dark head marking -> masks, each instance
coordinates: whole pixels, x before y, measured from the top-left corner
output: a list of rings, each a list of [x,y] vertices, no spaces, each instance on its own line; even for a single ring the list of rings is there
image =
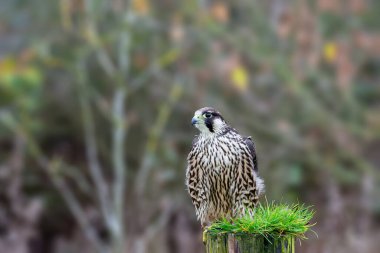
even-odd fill
[[[214,120],[218,118],[224,121],[223,117],[221,115],[218,111],[211,107],[203,107],[205,108],[201,108],[200,110],[204,119],[205,126],[209,129],[210,132],[215,132],[214,126],[213,124]]]

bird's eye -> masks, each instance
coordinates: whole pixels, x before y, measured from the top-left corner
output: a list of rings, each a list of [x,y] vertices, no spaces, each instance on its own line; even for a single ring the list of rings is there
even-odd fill
[[[206,118],[211,118],[212,114],[210,113],[205,113],[204,116]]]

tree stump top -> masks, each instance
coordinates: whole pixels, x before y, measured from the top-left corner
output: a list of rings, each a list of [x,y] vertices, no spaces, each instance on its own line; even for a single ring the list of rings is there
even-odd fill
[[[295,239],[306,239],[305,234],[313,224],[309,223],[315,213],[310,208],[300,204],[287,205],[283,204],[277,205],[267,203],[266,205],[259,205],[255,210],[253,218],[248,214],[242,217],[233,219],[225,219],[217,221],[210,225],[206,230],[206,253],[295,253],[294,248]]]
[[[243,234],[216,234],[212,235],[208,234],[206,242],[206,253],[295,253],[294,247],[295,237],[293,236],[287,236],[272,238],[274,237],[265,237],[261,235]]]

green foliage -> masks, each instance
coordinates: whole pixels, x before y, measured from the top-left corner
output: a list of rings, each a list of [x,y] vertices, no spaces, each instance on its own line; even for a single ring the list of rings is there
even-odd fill
[[[255,210],[253,218],[248,214],[243,217],[230,220],[228,219],[222,219],[212,224],[206,231],[211,234],[229,233],[240,234],[238,233],[257,234],[266,237],[271,237],[292,236],[303,239],[306,239],[305,233],[315,224],[310,223],[315,213],[311,208],[300,204],[277,204],[273,203],[260,204]]]

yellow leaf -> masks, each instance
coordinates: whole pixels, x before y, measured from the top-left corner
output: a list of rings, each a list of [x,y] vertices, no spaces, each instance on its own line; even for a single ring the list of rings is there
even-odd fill
[[[0,61],[0,76],[11,74],[13,74],[16,70],[16,62],[14,58],[11,57],[7,57]]]
[[[148,14],[150,9],[150,5],[148,1],[149,0],[132,0],[132,7],[135,12],[139,14],[144,15]]]
[[[179,56],[179,52],[178,49],[174,48],[167,52],[162,56],[159,58],[159,62],[161,66],[166,66],[171,64],[177,60]]]
[[[335,60],[337,56],[337,48],[336,44],[332,42],[327,42],[329,43],[325,43],[323,50],[323,54],[325,59],[330,62],[336,61]]]
[[[15,59],[12,57],[7,57],[0,61],[0,88],[10,87],[14,80],[17,73],[17,67]]]
[[[211,8],[211,13],[214,18],[218,21],[224,23],[228,21],[229,19],[229,9],[226,3],[221,2],[217,2],[213,4]]]
[[[0,88],[13,89],[13,85],[18,81],[22,80],[25,85],[32,86],[40,85],[42,81],[42,75],[40,71],[36,68],[30,65],[23,65],[18,63],[14,57],[7,57],[0,61]]]
[[[246,90],[248,88],[249,76],[248,72],[244,66],[238,65],[231,71],[230,78],[233,85],[238,89],[242,91]]]

